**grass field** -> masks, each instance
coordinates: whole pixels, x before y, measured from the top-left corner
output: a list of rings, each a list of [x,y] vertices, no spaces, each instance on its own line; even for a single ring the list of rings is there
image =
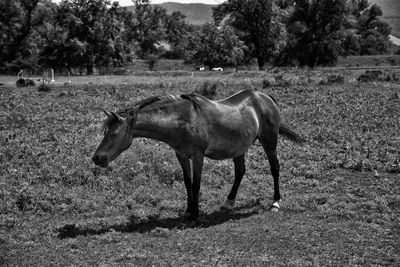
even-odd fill
[[[400,266],[400,135],[400,90],[397,82],[381,82],[357,83],[359,71],[339,70],[334,74],[344,77],[344,82],[323,82],[333,70],[274,70],[273,73],[245,72],[222,74],[179,72],[161,72],[122,76],[72,77],[71,85],[63,85],[65,77],[58,77],[59,85],[53,85],[51,92],[38,92],[36,87],[17,88],[9,82],[0,89],[0,265],[11,266],[89,266],[368,266],[373,265]],[[106,169],[95,168],[90,158],[102,138],[101,125],[105,117],[101,109],[113,110],[130,106],[138,100],[154,95],[196,92],[212,87],[216,88],[215,99],[222,98],[240,90],[252,88],[273,95],[279,104],[284,122],[309,141],[301,147],[281,138],[278,150],[281,166],[281,188],[283,196],[280,213],[268,212],[273,192],[268,163],[259,143],[251,147],[246,156],[247,172],[238,193],[236,210],[231,213],[219,213],[218,209],[225,199],[233,182],[233,161],[216,161],[206,160],[203,173],[200,208],[206,213],[196,225],[189,223],[180,215],[185,208],[186,198],[181,170],[172,150],[165,144],[146,139],[135,139],[131,147]],[[12,77],[1,77],[3,81],[12,81]]]

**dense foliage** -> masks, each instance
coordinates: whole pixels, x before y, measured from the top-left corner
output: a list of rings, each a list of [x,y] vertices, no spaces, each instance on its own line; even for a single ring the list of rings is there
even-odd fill
[[[288,28],[290,36],[288,44],[281,56],[286,62],[297,61],[300,66],[331,65],[335,63],[340,53],[341,46],[340,31],[342,29],[345,17],[346,0],[342,0],[334,1],[330,0],[312,1],[304,0],[296,1],[295,8],[288,21]]]
[[[156,46],[157,42],[165,38],[165,33],[163,25],[163,19],[166,15],[165,10],[158,6],[151,6],[148,0],[135,0],[135,12],[127,14],[126,24],[127,28],[127,41],[131,43],[134,42],[137,47],[136,52],[140,58],[144,58],[148,55],[157,53],[157,48]]]
[[[188,46],[193,47],[187,54],[188,61],[193,62],[198,62],[199,64],[203,64],[211,69],[214,67],[227,66],[237,66],[242,62],[244,55],[245,47],[244,45],[235,34],[231,27],[227,26],[220,28],[211,23],[206,23],[197,34],[192,34],[188,41]]]
[[[46,14],[50,5],[49,1],[32,0],[27,1],[0,0],[0,70],[7,67],[14,71],[18,70],[21,65],[34,67],[36,62],[33,59],[38,52],[40,41],[36,34],[35,30],[42,25],[45,21]]]
[[[280,9],[275,6],[274,1],[256,0],[229,0],[214,8],[214,17],[217,22],[222,21],[228,14],[229,16],[227,24],[231,25],[237,30],[240,37],[248,47],[248,57],[257,59],[259,68],[262,69],[267,61],[271,58],[275,51],[280,49],[278,44],[285,41],[285,27],[280,21],[281,18]]]
[[[228,30],[232,38],[222,38],[230,45],[211,44],[212,47],[224,46],[222,59],[214,57],[211,64],[208,57],[192,57],[203,53],[202,36],[211,29],[209,24],[197,27],[186,24],[184,14],[176,11],[168,15],[164,8],[158,5],[152,5],[149,0],[133,0],[134,9],[130,11],[109,0],[65,0],[58,4],[48,0],[0,0],[0,71],[14,73],[22,68],[37,71],[44,68],[83,72],[90,74],[96,69],[108,70],[121,66],[135,58],[146,59],[153,64],[161,57],[191,60],[206,65],[215,65],[217,60],[219,66],[246,64],[256,58],[260,70],[268,62],[274,60],[277,64],[322,65],[334,64],[339,56],[381,54],[387,53],[390,49],[389,34],[391,30],[387,23],[381,21],[382,12],[377,5],[368,6],[368,0],[325,0],[321,1],[291,0],[269,1],[261,0],[228,0],[214,8],[215,27],[222,35]],[[219,42],[219,38],[210,38],[214,42]],[[226,53],[230,49],[234,50],[230,53]]]
[[[40,62],[45,66],[56,68],[67,68],[70,72],[72,68],[85,67],[87,74],[92,74],[95,66],[97,67],[119,65],[125,63],[129,50],[123,40],[123,24],[121,20],[122,15],[116,2],[111,7],[107,6],[107,1],[94,1],[76,0],[72,2],[63,1],[55,12],[52,24],[47,24],[43,36],[46,41],[40,56]]]

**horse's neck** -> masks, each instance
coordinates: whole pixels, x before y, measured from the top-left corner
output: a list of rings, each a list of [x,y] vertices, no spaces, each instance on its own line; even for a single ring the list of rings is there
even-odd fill
[[[174,130],[178,127],[177,114],[173,112],[165,114],[161,112],[153,112],[149,113],[138,114],[132,130],[134,137],[144,137],[153,139],[169,143],[174,137]]]

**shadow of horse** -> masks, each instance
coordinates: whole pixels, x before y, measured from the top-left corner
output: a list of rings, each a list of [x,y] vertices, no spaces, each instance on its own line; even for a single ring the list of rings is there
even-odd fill
[[[99,235],[112,231],[132,233],[134,232],[143,233],[147,233],[159,229],[179,229],[181,230],[189,228],[206,228],[224,223],[228,221],[233,221],[249,217],[258,213],[265,208],[260,206],[259,200],[255,202],[236,207],[234,212],[216,211],[202,216],[196,221],[191,221],[183,216],[175,218],[160,218],[157,216],[150,216],[144,220],[139,220],[133,216],[130,217],[128,222],[105,226],[98,228],[87,228],[89,227],[82,228],[74,224],[68,224],[57,229],[58,233],[58,238],[62,239],[67,238],[74,238],[78,236]]]

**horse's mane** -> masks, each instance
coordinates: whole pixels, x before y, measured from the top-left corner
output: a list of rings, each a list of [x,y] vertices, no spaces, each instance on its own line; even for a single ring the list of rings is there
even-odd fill
[[[174,102],[178,100],[179,98],[176,98],[170,95],[165,95],[161,96],[153,96],[139,101],[134,104],[133,107],[124,108],[117,111],[116,114],[124,118],[130,118],[136,121],[137,114],[146,107],[154,106],[154,109],[160,108],[161,109],[163,108],[163,104]],[[184,94],[180,96],[180,99],[183,99],[191,101],[195,109],[196,109],[200,106],[198,98],[202,96],[195,94]],[[104,123],[103,128],[108,127],[115,122],[115,117],[108,117]]]
[[[170,103],[177,101],[180,98],[175,98],[174,96],[168,95],[165,95],[161,96],[154,96],[138,101],[132,108],[124,109],[119,111],[118,114],[121,112],[122,114],[120,115],[125,115],[127,112],[127,110],[134,111],[138,112],[145,108],[153,105],[154,109],[161,108],[163,104]],[[198,99],[199,95],[195,94],[184,94],[179,96],[181,99],[185,99],[191,101],[195,107],[199,106],[199,102]],[[159,105],[154,105],[157,104]]]
[[[180,96],[183,100],[184,99],[191,101],[195,109],[198,109],[200,106],[199,98],[203,97],[203,96],[196,94],[185,94]]]
[[[130,107],[118,110],[116,113],[121,116],[125,118],[133,114],[138,112],[144,108],[153,104],[161,102],[165,103],[166,102],[173,102],[174,100],[173,96],[167,95],[163,95],[165,96],[153,96],[139,101],[134,104],[133,107]]]
[[[137,113],[143,109],[143,108],[148,107],[154,104],[158,103],[158,105],[153,107],[156,108],[154,109],[162,107],[162,104],[168,103],[176,101],[175,97],[174,97],[170,95],[164,95],[162,96],[153,96],[139,101],[134,104],[133,107],[124,108],[117,111],[116,114],[124,118],[131,118],[134,120],[136,120]],[[115,118],[111,117],[108,117],[106,121],[104,123],[103,128],[107,127],[115,121]]]
[[[140,101],[136,103],[134,107],[138,107],[139,111],[140,110],[145,107],[156,103],[160,103],[161,106],[161,104],[173,102],[177,100],[178,99],[170,95],[165,95],[163,96],[154,96]],[[179,96],[181,99],[185,99],[191,101],[195,108],[199,106],[200,105],[199,98],[202,98],[203,96],[196,94],[184,94]]]

